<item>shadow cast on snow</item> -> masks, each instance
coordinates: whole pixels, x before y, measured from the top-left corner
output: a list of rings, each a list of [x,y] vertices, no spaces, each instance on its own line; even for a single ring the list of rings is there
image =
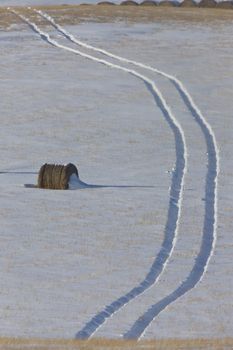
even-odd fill
[[[115,188],[121,189],[134,188],[149,189],[156,188],[160,188],[163,186],[143,185],[113,185],[109,184],[104,185],[94,184],[89,184],[84,182],[79,179],[78,179],[77,183],[76,188],[72,188],[72,190],[76,190],[93,189]],[[38,172],[28,171],[2,171],[1,170],[0,175],[38,175]],[[25,187],[32,188],[36,188],[36,185],[30,184],[25,184]]]
[[[107,185],[89,184],[84,182],[79,179],[77,183],[77,184],[76,188],[70,188],[74,190],[87,189],[96,189],[113,188],[123,189],[132,188],[149,188],[158,188],[161,186],[143,185]]]
[[[1,170],[0,175],[2,174],[17,175],[34,175],[38,174],[37,172],[33,172],[21,171],[2,171]]]

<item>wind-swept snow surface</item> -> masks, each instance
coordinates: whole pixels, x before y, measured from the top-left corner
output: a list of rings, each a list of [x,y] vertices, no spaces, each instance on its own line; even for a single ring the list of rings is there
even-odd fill
[[[175,168],[173,171],[168,214],[163,243],[161,248],[150,269],[141,283],[122,296],[105,307],[105,309],[96,315],[76,336],[78,338],[89,338],[104,322],[107,319],[117,312],[122,307],[126,305],[132,300],[143,293],[149,288],[155,284],[165,268],[174,248],[177,237],[178,225],[180,217],[182,196],[184,181],[184,175],[186,171],[187,155],[184,135],[182,129],[173,115],[164,98],[152,80],[134,70],[128,69],[123,67],[81,52],[77,50],[72,50],[71,52],[78,54],[81,56],[115,69],[121,70],[138,78],[144,82],[146,86],[152,94],[152,95],[174,134],[176,154],[176,161]],[[59,48],[69,51],[71,51],[69,47],[60,44],[56,41],[51,39],[47,33],[42,32],[38,26],[12,9],[12,12],[19,16],[45,40],[49,43]]]
[[[205,137],[208,157],[208,169],[206,179],[206,200],[204,224],[202,242],[200,250],[193,268],[186,280],[171,294],[152,306],[145,314],[138,319],[129,331],[125,333],[124,337],[133,339],[141,337],[145,332],[146,329],[156,316],[171,303],[173,302],[196,286],[201,280],[208,267],[209,260],[213,253],[216,241],[217,205],[217,178],[219,171],[219,161],[218,150],[215,136],[210,125],[208,124],[181,81],[170,75],[151,67],[138,62],[126,59],[103,50],[84,43],[77,39],[55,22],[52,17],[41,11],[34,11],[46,19],[62,34],[71,41],[79,45],[123,62],[129,63],[155,72],[169,79],[175,86],[178,90],[184,102],[199,125]],[[175,228],[171,230],[172,227],[170,218],[175,217],[171,210],[168,215],[168,221],[165,233],[171,231],[172,235],[165,234],[165,240],[161,250],[149,273],[139,287],[135,288],[124,296],[115,301],[101,312],[96,315],[77,335],[78,338],[87,338],[94,333],[99,326],[109,317],[113,315],[116,311],[126,304],[137,295],[139,295],[155,282],[158,275],[153,273],[160,267],[159,271],[162,271],[163,263],[160,262],[169,257],[168,252],[173,250],[167,248],[172,246]],[[175,193],[171,193],[172,203],[171,208],[173,208],[173,203],[178,186],[174,185]],[[183,158],[182,153],[177,152],[177,158]],[[177,174],[175,174],[173,179],[177,179]]]
[[[227,131],[217,122],[222,100],[216,104],[209,95],[203,100],[201,90],[214,85],[218,71],[201,81],[197,79],[197,72],[203,77],[206,67],[202,59],[195,66],[196,71],[193,75],[174,43],[181,46],[188,40],[189,25],[186,34],[176,23],[173,32],[164,25],[138,25],[128,28],[118,24],[98,26],[89,24],[68,30],[105,49],[108,37],[108,49],[124,57],[134,57],[152,68],[156,51],[157,66],[166,71],[178,72],[188,86],[209,122],[205,121],[182,85],[175,86],[151,70],[138,66],[136,72],[126,61],[123,69],[108,69],[97,51],[94,60],[89,61],[91,54],[82,51],[83,58],[69,53],[79,51],[72,45],[68,51],[51,48],[29,32],[10,33],[5,36],[7,65],[3,65],[2,93],[5,103],[2,107],[4,142],[16,146],[3,148],[4,159],[1,176],[4,200],[2,207],[6,209],[2,224],[4,228],[3,243],[9,248],[3,252],[2,277],[7,282],[1,290],[4,297],[4,316],[1,320],[3,335],[61,337],[72,337],[108,305],[140,284],[142,276],[146,276],[163,243],[171,191],[178,185],[175,202],[179,202],[186,147],[188,151],[188,171],[185,182],[182,213],[175,249],[171,248],[172,256],[160,281],[130,301],[122,300],[124,306],[105,323],[96,334],[97,336],[118,337],[127,332],[144,312],[173,292],[189,275],[198,259],[201,265],[196,281],[202,277],[215,243],[216,181],[218,162],[215,140],[211,125],[221,146]],[[221,262],[224,254],[231,256],[226,235],[220,236],[206,275],[199,287],[192,290],[169,307],[153,321],[152,312],[143,327],[150,325],[144,336],[151,337],[166,336],[205,337],[222,334],[222,321],[225,326],[224,335],[230,335],[230,311],[222,304],[216,319],[211,314],[219,301],[220,292],[224,297],[224,303],[230,299],[230,285],[222,289],[219,282],[223,277],[228,265]],[[59,192],[23,188],[24,183],[35,183],[36,171],[43,162],[48,161],[72,161],[78,165],[82,181],[73,184],[75,191]],[[181,139],[161,113],[142,82],[145,78],[152,82],[156,81],[156,93],[164,96],[159,104],[174,121],[177,117]],[[66,48],[65,41],[50,28],[46,28],[46,33],[39,33],[45,39]],[[205,45],[216,47],[213,34],[200,27]],[[12,104],[10,97],[11,85],[16,90],[16,103]],[[194,41],[188,53],[195,53],[197,49]],[[220,196],[220,203],[223,208],[228,199]],[[231,56],[230,49],[223,52],[228,60]],[[224,216],[224,223],[230,231],[230,222]],[[122,66],[111,60],[107,66]],[[22,41],[17,49],[14,37]],[[220,208],[219,222],[221,226],[223,213]],[[26,56],[28,60],[28,67],[22,66]],[[25,218],[26,207],[28,224],[24,226]],[[31,99],[22,97],[29,91]],[[200,38],[197,27],[194,37]],[[17,113],[24,104],[24,113]],[[175,63],[170,61],[170,57],[176,57]],[[180,142],[184,133],[186,142]],[[222,272],[217,276],[214,268]],[[21,90],[15,87],[21,82]],[[140,337],[138,330],[133,336]],[[38,55],[41,59],[38,70]],[[211,110],[216,108],[216,117]],[[26,48],[22,55],[22,44]],[[174,173],[181,174],[174,179]],[[21,293],[14,293],[20,287]]]

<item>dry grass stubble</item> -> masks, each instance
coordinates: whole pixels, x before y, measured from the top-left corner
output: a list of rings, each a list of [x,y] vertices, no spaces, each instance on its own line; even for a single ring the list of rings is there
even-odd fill
[[[87,22],[95,22],[99,23],[103,22],[107,23],[112,22],[119,21],[131,23],[152,23],[158,21],[169,21],[192,22],[199,22],[220,21],[224,22],[233,20],[233,11],[228,9],[190,8],[159,7],[137,6],[112,6],[104,5],[100,6],[94,5],[72,5],[68,6],[41,6],[36,8],[46,11],[62,24],[69,24],[69,25]],[[0,7],[0,29],[4,29],[8,28],[13,24],[18,24],[22,22],[18,17],[10,13],[6,8]],[[23,14],[30,15],[32,19],[36,18],[32,11],[29,12],[27,8],[19,7],[20,8],[14,7]]]
[[[217,339],[188,339],[184,340],[180,339],[174,339],[152,340],[136,342],[136,341],[113,340],[103,339],[94,339],[89,341],[67,340],[54,340],[28,339],[0,338],[0,350],[14,350],[12,349],[22,350],[30,349],[45,350],[53,349],[60,350],[145,350],[193,350],[233,350],[233,338]]]

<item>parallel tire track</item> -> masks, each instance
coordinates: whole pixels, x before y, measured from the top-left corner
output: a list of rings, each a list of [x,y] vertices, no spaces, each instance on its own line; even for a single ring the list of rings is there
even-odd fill
[[[175,140],[176,152],[176,159],[175,170],[173,171],[172,182],[170,192],[170,198],[166,225],[165,230],[164,239],[162,246],[147,275],[141,283],[126,294],[107,306],[87,323],[83,329],[77,333],[76,338],[86,339],[93,335],[96,331],[104,322],[121,308],[140,295],[146,290],[156,283],[164,270],[172,253],[176,242],[178,231],[178,226],[180,218],[183,193],[184,181],[187,165],[187,155],[186,144],[183,130],[174,116],[161,93],[152,80],[134,70],[123,67],[95,57],[82,52],[60,44],[54,40],[46,33],[42,32],[39,27],[24,16],[12,9],[8,9],[18,16],[31,27],[32,30],[39,34],[41,38],[50,44],[56,47],[79,55],[90,60],[103,64],[106,66],[120,70],[130,74],[138,78],[145,83],[146,86],[151,93],[173,132]]]
[[[205,137],[208,154],[208,168],[206,178],[206,187],[205,191],[206,195],[205,215],[201,248],[191,272],[184,282],[173,292],[159,302],[151,306],[143,316],[138,319],[128,332],[125,333],[124,338],[138,338],[142,336],[149,325],[155,317],[171,303],[179,298],[197,285],[202,279],[207,268],[216,243],[217,202],[217,178],[219,170],[219,161],[218,150],[215,136],[210,125],[207,122],[198,108],[195,104],[192,98],[180,80],[171,75],[156,69],[150,66],[115,55],[105,50],[100,49],[84,43],[78,40],[72,35],[66,31],[60,26],[48,15],[40,11],[35,11],[47,20],[68,39],[77,44],[84,47],[98,52],[115,59],[143,68],[153,71],[167,78],[173,83],[187,107],[196,121],[199,125]]]
[[[134,324],[129,331],[124,334],[124,338],[128,339],[133,338],[139,338],[144,334],[146,329],[157,315],[163,311],[170,304],[195,287],[202,279],[208,267],[209,262],[215,247],[217,235],[216,231],[217,225],[217,184],[219,169],[219,157],[216,139],[213,131],[210,125],[206,120],[181,81],[175,77],[162,71],[139,62],[127,59],[104,50],[87,44],[77,39],[71,34],[56,23],[52,17],[41,11],[35,11],[46,19],[61,33],[67,38],[74,43],[120,61],[152,71],[170,80],[178,91],[183,101],[200,128],[205,138],[208,157],[208,161],[205,190],[205,212],[202,239],[201,247],[192,270],[188,276],[177,289],[157,303],[151,306]]]
[[[217,184],[219,169],[219,157],[216,139],[213,131],[210,125],[206,120],[181,81],[175,77],[162,71],[148,65],[143,64],[139,62],[124,58],[102,49],[87,44],[77,39],[71,34],[56,23],[52,17],[41,11],[35,11],[48,21],[61,33],[68,39],[74,43],[91,50],[101,53],[106,56],[113,58],[119,61],[131,64],[154,72],[170,80],[179,93],[183,101],[200,128],[205,138],[208,157],[208,161],[205,190],[205,212],[202,239],[201,247],[192,270],[186,279],[177,289],[157,303],[151,306],[134,324],[129,331],[124,334],[124,338],[128,339],[133,338],[139,338],[144,334],[146,329],[157,315],[163,311],[170,304],[195,287],[202,279],[208,267],[209,262],[215,247],[217,235],[216,231],[217,225]]]
[[[201,246],[198,256],[196,258],[195,263],[188,277],[182,282],[178,288],[161,300],[150,307],[133,325],[123,336],[126,339],[140,339],[144,334],[147,328],[155,318],[158,315],[172,303],[191,290],[201,281],[206,271],[216,243],[216,224],[217,220],[216,216],[217,210],[217,186],[218,164],[219,162],[215,139],[205,123],[196,116],[196,119],[202,130],[205,135],[208,153],[208,166],[205,189],[205,212],[204,223]]]

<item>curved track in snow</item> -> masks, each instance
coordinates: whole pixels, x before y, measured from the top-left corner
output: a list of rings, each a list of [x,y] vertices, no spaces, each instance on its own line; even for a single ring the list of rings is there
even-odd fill
[[[139,62],[127,59],[104,50],[85,43],[77,39],[71,34],[55,22],[53,18],[44,12],[35,10],[36,14],[37,13],[48,21],[61,33],[69,40],[76,44],[91,50],[101,53],[106,56],[113,58],[122,62],[128,63],[154,72],[170,80],[178,91],[183,101],[200,128],[205,138],[208,157],[208,163],[205,190],[205,212],[202,239],[201,247],[192,270],[188,276],[177,289],[157,303],[151,306],[134,324],[129,331],[124,334],[124,339],[139,338],[144,334],[146,329],[157,315],[163,311],[167,306],[195,287],[202,279],[207,268],[216,243],[217,204],[217,180],[219,169],[219,159],[217,143],[213,130],[206,120],[181,81],[175,77],[162,71]]]
[[[217,210],[216,203],[216,198],[217,194],[216,191],[218,168],[218,155],[216,151],[216,145],[214,136],[210,132],[206,124],[196,116],[195,117],[205,136],[208,153],[208,166],[205,189],[205,212],[203,232],[201,246],[200,250],[193,267],[187,278],[174,291],[158,302],[152,305],[133,325],[123,336],[126,339],[140,339],[144,334],[146,329],[156,317],[158,315],[171,304],[196,286],[202,279],[208,267],[209,261],[213,252],[216,240],[216,218],[215,214]]]
[[[211,127],[205,119],[181,81],[173,76],[147,65],[115,55],[107,51],[84,43],[78,40],[59,25],[55,23],[52,17],[40,11],[34,10],[48,21],[69,40],[81,46],[95,51],[123,62],[132,64],[139,67],[153,71],[168,79],[173,83],[193,117],[200,127],[205,137],[208,155],[208,161],[205,190],[205,211],[203,231],[201,247],[192,270],[186,279],[178,288],[160,301],[149,308],[134,324],[129,331],[124,334],[124,338],[128,339],[141,337],[154,318],[166,308],[170,304],[195,287],[201,280],[208,267],[209,261],[213,252],[216,240],[217,204],[217,179],[219,168],[219,159],[216,139]],[[111,67],[125,71],[143,80],[153,95],[175,135],[177,156],[176,163],[176,168],[173,175],[167,224],[165,231],[165,237],[162,248],[154,262],[149,273],[140,285],[131,290],[131,291],[108,306],[101,312],[91,319],[81,331],[77,333],[77,338],[89,338],[104,322],[107,318],[111,316],[123,306],[150,287],[155,284],[164,269],[173,250],[177,233],[177,229],[180,213],[180,208],[183,190],[183,183],[185,170],[186,152],[185,142],[183,142],[183,152],[181,152],[181,140],[185,141],[182,129],[175,119],[160,92],[155,86],[153,81],[133,70],[122,67],[72,49],[59,44],[50,38],[47,34],[42,32],[39,28],[24,17],[18,14],[26,22],[45,40],[55,46],[62,48]],[[169,232],[171,220],[174,216],[177,218],[173,236]],[[180,187],[176,181],[179,167],[183,167],[183,177],[180,183]],[[178,160],[178,155],[183,153],[183,160]],[[164,253],[164,243],[170,251]],[[177,135],[177,128],[179,132]],[[176,136],[180,133],[179,137]]]
[[[89,49],[102,54],[106,56],[117,60],[121,62],[127,63],[156,73],[166,78],[173,83],[176,88],[180,94],[186,106],[194,117],[195,116],[203,122],[209,130],[211,135],[212,135],[214,140],[216,152],[217,152],[217,145],[214,134],[210,125],[206,121],[204,117],[184,85],[179,79],[174,76],[163,71],[157,69],[149,65],[136,61],[119,56],[108,51],[91,45],[79,40],[73,35],[66,30],[60,25],[49,15],[43,11],[34,9],[33,11],[38,14],[46,20],[56,29],[67,38],[67,39],[76,44],[87,49]]]
[[[174,248],[176,242],[178,231],[178,226],[180,218],[184,183],[184,177],[186,172],[187,162],[187,154],[185,138],[181,127],[172,113],[166,101],[152,80],[134,70],[129,69],[92,56],[66,46],[60,44],[51,38],[48,34],[43,32],[37,25],[13,9],[9,10],[21,18],[25,22],[45,41],[54,46],[79,55],[83,57],[130,74],[138,78],[143,81],[155,100],[158,106],[161,110],[166,120],[173,132],[175,140],[176,154],[176,162],[172,177],[172,181],[170,191],[170,198],[166,225],[165,229],[164,238],[161,248],[152,265],[148,273],[139,285],[133,288],[126,294],[105,307],[104,310],[95,315],[75,337],[85,339],[93,335],[104,322],[121,308],[140,295],[157,282],[160,276],[164,270]]]

